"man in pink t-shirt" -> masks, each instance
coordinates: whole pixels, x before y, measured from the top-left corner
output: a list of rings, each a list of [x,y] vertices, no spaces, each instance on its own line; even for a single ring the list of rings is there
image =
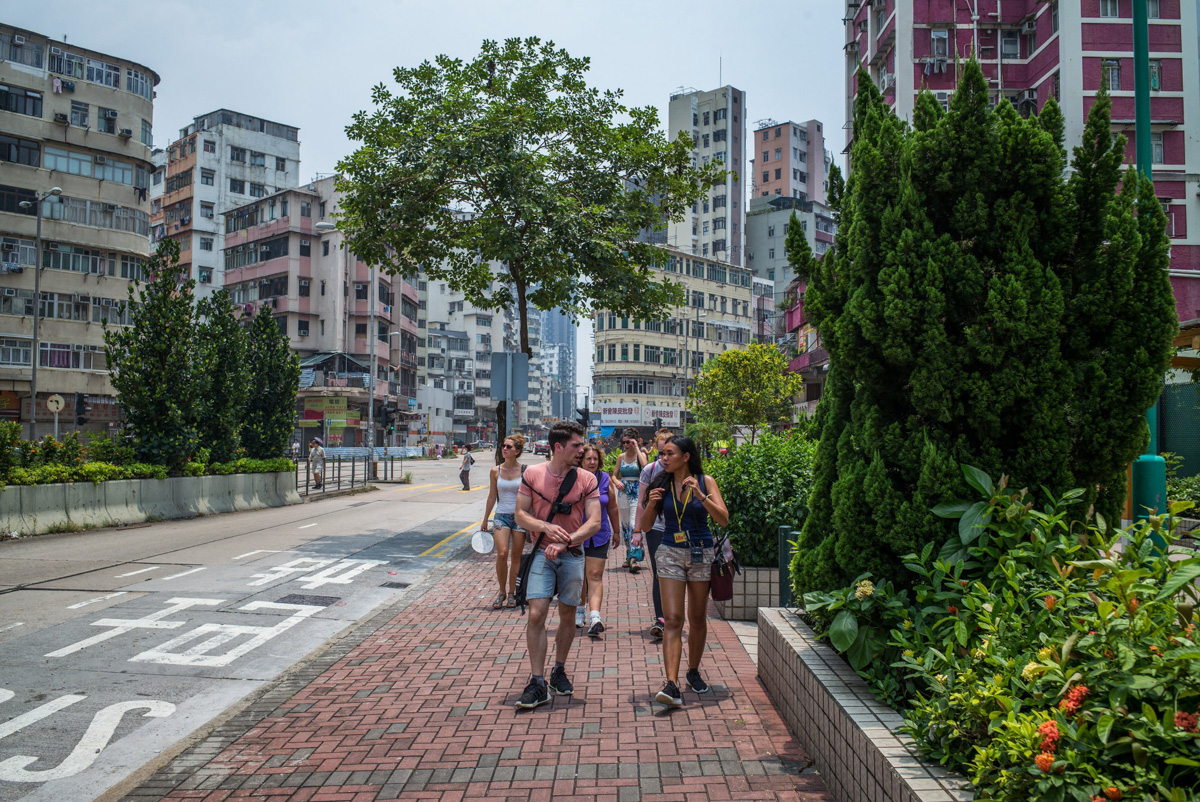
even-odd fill
[[[585,560],[582,544],[600,529],[601,519],[597,476],[574,468],[584,447],[583,428],[577,423],[563,420],[551,428],[548,438],[552,456],[548,463],[534,465],[525,470],[517,500],[516,521],[535,543],[541,534],[541,543],[531,565],[526,590],[529,612],[526,630],[527,648],[531,666],[531,680],[516,705],[520,708],[534,708],[549,701],[551,691],[558,695],[570,695],[574,691],[565,671],[565,662],[575,636],[574,620],[576,608],[581,602]],[[546,621],[551,600],[556,594],[559,601],[559,622],[556,637],[556,662],[548,683],[543,677],[547,648]],[[574,471],[574,485],[560,503],[570,507],[551,516],[552,508],[564,481]]]

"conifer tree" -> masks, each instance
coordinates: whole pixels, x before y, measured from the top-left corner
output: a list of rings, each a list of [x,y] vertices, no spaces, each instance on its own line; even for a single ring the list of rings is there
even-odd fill
[[[836,248],[812,269],[805,304],[832,358],[819,415],[821,442],[814,468],[814,495],[792,567],[799,591],[842,585],[864,571],[903,582],[900,556],[946,540],[952,529],[929,511],[941,501],[966,495],[960,464],[970,464],[993,476],[1006,472],[1017,486],[1087,487],[1100,508],[1119,504],[1125,484],[1114,480],[1144,444],[1145,426],[1137,421],[1152,402],[1167,362],[1174,312],[1164,267],[1165,231],[1159,208],[1135,218],[1136,178],[1118,194],[1120,154],[1110,138],[1106,95],[1091,110],[1084,146],[1076,151],[1070,183],[1063,178],[1062,117],[1052,100],[1040,118],[1022,119],[1006,101],[990,109],[988,85],[978,64],[971,61],[946,113],[924,92],[917,103],[910,131],[890,113],[865,73],[859,73],[850,175],[841,204]]]
[[[251,371],[241,437],[248,456],[252,458],[265,459],[280,457],[286,452],[295,423],[296,413],[296,398],[299,387],[300,368],[298,356],[290,351],[288,338],[280,329],[266,306],[262,306],[250,325],[247,359]]]
[[[198,426],[201,446],[209,449],[211,462],[227,462],[238,458],[241,444],[241,432],[248,391],[250,371],[247,359],[247,332],[235,314],[227,291],[223,289],[199,302],[196,358],[202,389],[198,397],[200,408]]]

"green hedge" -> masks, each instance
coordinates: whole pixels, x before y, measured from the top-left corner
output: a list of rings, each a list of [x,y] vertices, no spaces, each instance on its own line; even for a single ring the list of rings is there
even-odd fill
[[[57,483],[90,481],[95,484],[113,479],[168,479],[169,472],[166,466],[137,463],[125,466],[104,462],[89,462],[74,466],[51,464],[30,468],[10,467],[4,485],[36,485]],[[189,463],[185,468],[184,475],[190,476],[239,474],[293,471],[296,464],[285,458],[261,460],[246,458],[232,462],[207,465],[199,463]]]
[[[800,431],[762,435],[756,442],[739,445],[726,455],[708,460],[705,470],[716,479],[730,514],[729,526],[716,528],[732,537],[739,560],[745,565],[756,567],[778,567],[777,528],[784,525],[798,530],[807,515],[812,483],[812,467],[817,444]]]

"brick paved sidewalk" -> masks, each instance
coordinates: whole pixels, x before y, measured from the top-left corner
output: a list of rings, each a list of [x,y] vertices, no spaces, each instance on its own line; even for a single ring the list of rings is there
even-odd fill
[[[288,677],[204,741],[185,752],[128,795],[126,800],[375,800],[379,799],[600,800],[829,800],[828,792],[760,686],[754,665],[731,628],[710,610],[709,642],[702,667],[715,692],[702,697],[685,690],[685,707],[670,712],[650,702],[662,682],[661,649],[644,633],[650,619],[649,570],[633,576],[610,559],[603,614],[609,630],[598,642],[579,635],[567,666],[576,693],[531,711],[516,711],[514,705],[528,679],[523,618],[511,610],[491,611],[494,583],[492,559],[472,555],[421,586],[330,649],[320,660]]]

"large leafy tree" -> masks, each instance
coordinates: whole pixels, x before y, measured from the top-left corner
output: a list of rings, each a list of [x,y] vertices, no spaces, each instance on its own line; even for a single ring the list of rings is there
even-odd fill
[[[695,412],[698,419],[729,428],[735,432],[746,434],[752,444],[760,431],[791,422],[794,417],[794,398],[800,392],[802,384],[799,375],[787,373],[787,361],[777,349],[768,345],[755,343],[743,350],[729,350],[708,361],[702,369],[688,398],[688,407]]]
[[[197,346],[195,356],[202,385],[198,398],[200,409],[198,424],[201,445],[209,450],[212,462],[226,462],[236,459],[240,452],[244,409],[249,391],[250,364],[247,360],[247,332],[233,309],[227,290],[222,289],[198,304]]]
[[[196,346],[193,294],[195,283],[179,265],[179,245],[169,238],[162,241],[147,265],[148,281],[131,283],[126,306],[132,326],[104,330],[107,364],[125,425],[139,461],[179,468],[194,454],[198,444],[198,417],[202,380],[195,360]]]
[[[355,254],[394,273],[410,275],[419,270],[461,292],[479,309],[515,308],[520,318],[520,349],[529,354],[527,314],[531,305],[540,310],[560,309],[576,317],[600,308],[631,318],[656,319],[684,299],[677,283],[662,280],[651,268],[667,260],[665,251],[635,239],[640,230],[662,228],[666,219],[677,220],[724,171],[719,165],[693,167],[691,138],[668,141],[659,128],[655,108],[626,108],[618,91],[598,91],[585,81],[590,62],[536,38],[483,42],[479,55],[467,61],[439,55],[433,62],[394,70],[395,91],[381,84],[373,90],[374,110],[358,112],[346,132],[362,146],[340,163],[339,191],[343,192],[339,224]]]
[[[1100,92],[1066,178],[1062,116],[1052,99],[1038,118],[1022,119],[1006,101],[992,110],[980,65],[969,62],[947,113],[926,92],[920,96],[910,130],[892,115],[864,72],[859,74],[850,176],[839,202],[840,223],[835,249],[810,267],[806,306],[832,359],[818,419],[822,435],[814,468],[814,493],[793,566],[793,579],[801,591],[833,587],[866,572],[904,582],[900,557],[930,542],[944,542],[950,530],[929,511],[943,500],[968,495],[959,464],[969,464],[991,475],[1010,474],[1016,486],[1083,487],[1095,508],[1115,519],[1126,488],[1120,474],[1146,443],[1145,411],[1157,398],[1176,320],[1167,275],[1165,220],[1149,183],[1121,170],[1124,138],[1110,138],[1108,93]],[[969,517],[961,530],[963,542],[976,536]],[[943,555],[954,557],[953,541]]]
[[[241,439],[249,457],[263,459],[280,457],[286,453],[293,430],[296,413],[296,399],[301,371],[298,356],[290,350],[288,337],[279,328],[267,306],[262,306],[250,324],[247,352],[249,368],[249,384],[241,435]]]

